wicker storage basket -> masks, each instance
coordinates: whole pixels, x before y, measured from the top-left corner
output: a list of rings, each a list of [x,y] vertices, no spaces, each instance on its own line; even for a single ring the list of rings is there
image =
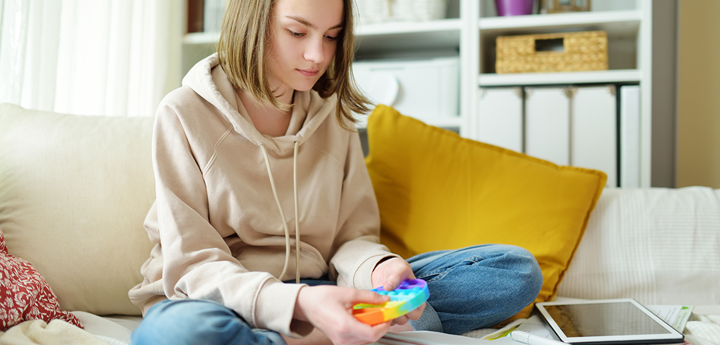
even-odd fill
[[[604,31],[581,32],[511,36],[499,36],[496,40],[496,73],[515,73],[603,70],[608,70],[607,35]],[[545,42],[561,43],[563,51],[538,51],[538,42],[541,47]]]

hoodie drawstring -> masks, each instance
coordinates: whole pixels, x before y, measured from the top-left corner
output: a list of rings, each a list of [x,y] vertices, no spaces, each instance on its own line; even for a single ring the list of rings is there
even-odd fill
[[[294,193],[295,215],[295,226],[296,248],[296,284],[300,282],[299,268],[300,256],[300,250],[299,245],[300,241],[299,228],[299,213],[298,202],[297,179],[297,165],[298,141],[294,141],[293,166],[293,187]]]
[[[282,280],[282,278],[286,273],[289,263],[290,247],[289,236],[289,232],[285,216],[278,197],[268,157],[267,150],[263,144],[259,144],[263,153],[268,174],[271,186],[277,207],[280,213],[284,230],[286,250],[286,255],[284,265],[281,273],[278,279]],[[293,166],[293,188],[294,192],[295,214],[296,260],[296,283],[299,283],[300,278],[299,271],[299,242],[300,244],[299,225],[298,196],[297,191],[297,163],[298,141],[294,141]]]

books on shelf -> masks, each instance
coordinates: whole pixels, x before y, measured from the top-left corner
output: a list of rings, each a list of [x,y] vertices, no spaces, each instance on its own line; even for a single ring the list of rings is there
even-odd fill
[[[204,0],[204,10],[203,17],[204,21],[203,26],[203,32],[219,32],[220,30],[223,14],[225,7],[225,0]]]
[[[203,14],[204,0],[187,0],[187,16],[186,31],[187,33],[202,32],[203,30]]]
[[[210,33],[215,32],[219,32],[224,11],[226,7],[226,0],[187,0],[187,33],[191,33],[206,32]]]

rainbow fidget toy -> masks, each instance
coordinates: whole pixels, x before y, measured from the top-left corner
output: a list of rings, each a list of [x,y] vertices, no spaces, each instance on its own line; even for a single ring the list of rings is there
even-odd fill
[[[422,305],[429,297],[429,291],[427,287],[427,283],[421,279],[412,279],[403,281],[395,290],[390,291],[386,291],[381,287],[370,290],[382,295],[388,295],[392,300],[380,305],[374,305],[361,303],[353,306],[353,315],[360,321],[370,325],[374,325],[394,319],[406,314]]]

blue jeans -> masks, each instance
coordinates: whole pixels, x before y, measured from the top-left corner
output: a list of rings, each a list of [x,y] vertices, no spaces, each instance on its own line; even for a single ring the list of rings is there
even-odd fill
[[[493,326],[514,315],[533,302],[540,291],[543,281],[541,270],[534,256],[523,248],[506,245],[479,245],[456,250],[439,251],[420,254],[407,260],[410,264],[417,278],[423,279],[427,282],[430,295],[421,318],[410,323],[415,330],[425,330],[442,332],[452,334],[462,334],[475,329]]]
[[[534,257],[522,248],[504,245],[480,245],[457,250],[441,251],[420,254],[408,260],[416,276],[427,281],[430,297],[421,318],[410,323],[417,330],[429,330],[455,334],[461,334],[474,329],[493,326],[515,314],[534,301],[542,285],[542,274]],[[132,336],[132,344],[286,344],[277,332],[251,328],[240,316],[230,309],[211,301],[199,300],[162,301],[151,308]],[[335,282],[323,280],[301,280],[309,285],[335,284]]]
[[[148,311],[140,324],[131,335],[131,345],[148,344],[167,345],[184,344],[206,344],[210,345],[231,344],[255,344],[259,345],[286,344],[280,334],[267,330],[253,329],[234,311],[214,301],[186,299],[187,300],[166,300],[155,305]]]

